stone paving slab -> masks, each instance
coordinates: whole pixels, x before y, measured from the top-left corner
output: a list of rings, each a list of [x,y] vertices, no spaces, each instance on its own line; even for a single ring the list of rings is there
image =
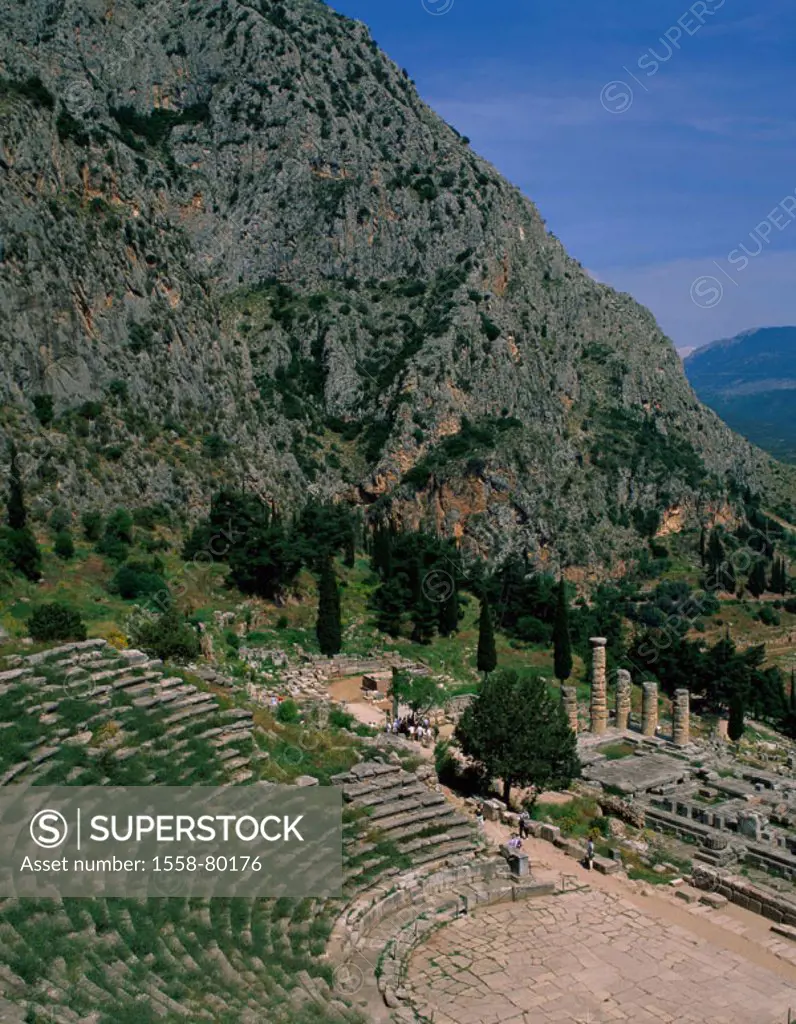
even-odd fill
[[[659,1024],[665,1022],[712,1024],[787,1024],[789,1008],[796,1009],[796,985],[774,971],[745,960],[739,953],[716,947],[687,930],[650,917],[626,900],[613,894],[592,890],[485,908],[436,932],[413,954],[407,979],[414,997],[434,1008],[434,1024],[552,1024],[556,1022]]]

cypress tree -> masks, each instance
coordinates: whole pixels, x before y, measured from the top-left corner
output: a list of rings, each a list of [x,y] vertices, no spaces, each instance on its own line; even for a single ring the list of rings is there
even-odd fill
[[[458,628],[459,612],[459,602],[458,591],[454,580],[452,591],[450,595],[440,606],[438,628],[440,635],[446,637],[451,635],[456,632]]]
[[[477,668],[487,676],[497,667],[497,658],[492,618],[488,602],[485,596],[481,600],[479,623],[479,633],[477,651]]]
[[[773,563],[770,588],[772,592],[783,595],[787,593],[788,582],[786,565],[784,557],[780,557],[775,559]]]
[[[745,710],[742,695],[737,691],[730,697],[729,707],[728,738],[736,743],[743,735],[745,729],[744,720],[744,716]]]
[[[6,558],[11,565],[30,580],[35,582],[41,578],[41,555],[34,534],[27,526],[27,513],[24,500],[24,492],[16,445],[10,440],[9,447],[10,466],[7,517],[8,529],[4,545]]]
[[[14,442],[10,440],[9,445],[10,468],[9,481],[9,491],[7,509],[7,524],[13,530],[25,530],[27,523],[27,513],[24,500],[24,492],[18,458],[18,452]]]
[[[565,582],[562,576],[559,585],[553,632],[554,658],[554,671],[556,678],[563,682],[570,677],[573,665],[571,639],[569,625],[569,612]]]
[[[759,598],[767,590],[767,583],[765,565],[763,561],[759,559],[753,565],[748,578],[747,587],[750,593],[755,597]]]
[[[342,646],[342,639],[340,599],[337,583],[331,561],[327,559],[322,568],[319,580],[318,609],[316,628],[316,633],[321,651],[324,655],[329,656],[339,653]]]

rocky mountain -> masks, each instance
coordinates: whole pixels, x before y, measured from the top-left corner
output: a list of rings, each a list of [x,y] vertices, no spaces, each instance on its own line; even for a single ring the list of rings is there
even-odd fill
[[[258,489],[286,508],[312,495],[348,497],[406,522],[432,524],[492,554],[521,545],[548,562],[609,564],[638,544],[633,513],[661,507],[678,523],[722,507],[743,487],[763,492],[772,508],[791,509],[795,476],[735,435],[694,397],[673,347],[645,308],[591,279],[546,229],[537,209],[420,100],[411,79],[379,50],[365,26],[339,16],[317,0],[186,2],[155,0],[0,0],[0,430],[24,446],[28,492],[39,515],[52,496],[71,509],[110,503],[164,503],[188,518],[199,513],[220,480]]]
[[[684,362],[687,375],[701,400],[711,407],[733,428],[780,459],[796,463],[796,326],[751,329],[731,338],[714,342],[691,353]]]

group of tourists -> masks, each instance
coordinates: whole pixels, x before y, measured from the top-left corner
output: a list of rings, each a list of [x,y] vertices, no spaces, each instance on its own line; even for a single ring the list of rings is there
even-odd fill
[[[527,809],[523,809],[519,816],[518,823],[518,832],[512,833],[506,845],[509,849],[517,851],[522,849],[522,841],[530,835],[530,829],[531,817]],[[588,870],[592,870],[595,856],[595,849],[593,839],[589,838],[586,845],[585,856],[581,864]],[[478,803],[476,810],[476,822],[480,827],[484,827],[485,821],[483,803]]]
[[[397,735],[403,735],[411,740],[415,740],[427,746],[438,734],[437,726],[432,727],[427,717],[420,719],[413,714],[406,717],[396,717],[392,722],[388,721],[385,727],[385,731]]]

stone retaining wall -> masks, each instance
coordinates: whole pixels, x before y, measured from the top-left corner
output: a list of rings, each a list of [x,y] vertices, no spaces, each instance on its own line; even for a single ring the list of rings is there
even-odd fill
[[[348,965],[362,977],[364,986],[376,986],[386,1006],[393,1008],[407,1003],[422,1020],[425,1007],[414,1004],[404,984],[408,961],[412,951],[434,931],[478,907],[540,895],[551,895],[555,890],[554,884],[536,882],[530,877],[515,879],[505,859],[497,857],[446,868],[429,875],[407,875],[393,881],[393,890],[384,883],[355,902],[338,920],[333,930],[326,957],[345,971]]]
[[[697,888],[720,894],[732,902],[777,923],[796,926],[796,901],[774,891],[752,883],[740,876],[728,874],[705,867],[695,866],[690,882]]]

